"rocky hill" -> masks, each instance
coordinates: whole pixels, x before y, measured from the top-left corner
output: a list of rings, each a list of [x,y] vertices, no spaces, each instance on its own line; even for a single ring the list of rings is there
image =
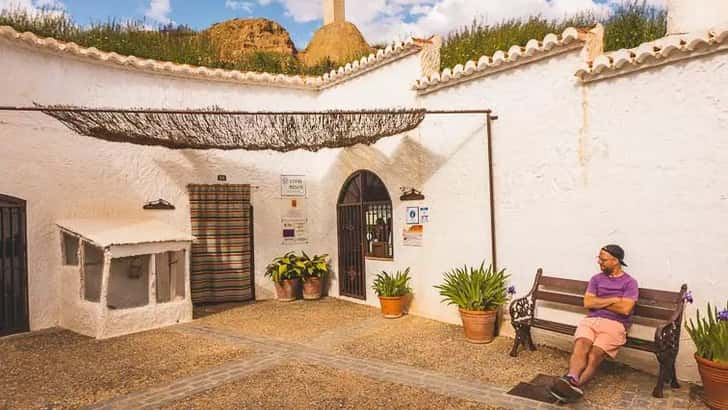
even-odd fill
[[[288,31],[277,22],[262,18],[254,19],[235,19],[215,24],[202,33],[209,35],[218,50],[220,59],[224,61],[235,61],[245,54],[253,51],[274,52],[283,54],[296,55],[297,51]]]

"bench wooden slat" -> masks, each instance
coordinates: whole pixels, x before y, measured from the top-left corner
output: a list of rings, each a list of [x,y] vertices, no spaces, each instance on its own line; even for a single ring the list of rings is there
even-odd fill
[[[544,301],[582,307],[584,302],[584,298],[578,295],[550,292],[539,290],[537,290],[534,295],[536,300]],[[652,319],[665,320],[670,320],[674,312],[674,309],[667,309],[655,306],[643,305],[640,300],[634,310],[634,316]]]
[[[652,306],[648,306],[637,304],[634,311],[634,317],[640,317],[653,319],[664,320],[670,320],[674,313],[674,309],[665,309],[657,307]]]
[[[546,276],[542,276],[539,282],[540,285],[558,290],[563,290],[570,293],[585,294],[588,284],[588,282],[577,280],[553,277]]]
[[[531,326],[535,328],[551,331],[562,334],[573,336],[576,330],[576,326],[540,319],[533,319],[531,322]],[[631,337],[628,336],[625,346],[639,350],[655,353],[657,349],[655,342]]]
[[[583,306],[583,296],[576,295],[570,294],[566,294],[537,290],[535,293],[535,299],[537,300],[546,301],[570,305],[577,306]]]
[[[652,289],[648,289],[640,288],[639,291],[640,299],[644,299],[646,301],[653,301],[657,304],[664,303],[668,304],[677,305],[680,303],[681,296],[680,292],[671,292],[659,290]]]

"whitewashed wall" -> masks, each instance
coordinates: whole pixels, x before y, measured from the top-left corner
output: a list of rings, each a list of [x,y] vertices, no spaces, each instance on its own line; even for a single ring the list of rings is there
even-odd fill
[[[435,109],[492,108],[500,118],[493,126],[498,265],[507,268],[520,295],[526,292],[538,267],[565,277],[586,279],[598,270],[594,259],[600,246],[613,241],[626,247],[629,271],[645,287],[676,290],[687,281],[700,303],[725,303],[728,287],[724,273],[728,228],[721,223],[728,215],[728,179],[720,168],[728,159],[724,135],[728,125],[726,54],[719,54],[583,86],[572,76],[581,59],[575,51],[419,97],[409,87],[419,75],[418,56],[412,56],[320,93],[233,85],[148,75],[39,53],[0,42],[0,51],[8,74],[0,78],[1,105],[28,105],[33,102],[122,107],[206,107],[214,104],[230,109],[277,110],[419,106]],[[42,114],[0,113],[0,192],[29,200],[31,324],[33,330],[59,324],[60,247],[54,221],[61,218],[120,215],[140,211],[142,202],[163,197],[177,206],[177,211],[164,214],[167,221],[189,230],[187,183],[215,183],[217,174],[228,174],[228,182],[254,184],[257,297],[272,298],[272,288],[262,274],[266,262],[291,248],[280,243],[280,217],[289,211],[289,201],[280,199],[279,174],[306,174],[309,196],[301,205],[309,221],[310,243],[303,247],[307,252],[332,254],[336,261],[336,198],[346,178],[360,168],[376,172],[387,185],[395,207],[395,256],[393,262],[367,261],[368,287],[377,271],[413,268],[415,298],[410,312],[458,324],[456,309],[442,305],[435,289],[443,272],[458,265],[491,262],[485,122],[482,116],[462,117],[429,116],[419,129],[371,145],[309,153],[180,151],[102,142],[76,135]],[[431,207],[431,222],[426,225],[423,248],[402,247],[401,239],[405,207],[416,204]],[[685,343],[678,372],[681,378],[696,379],[689,343]],[[401,185],[422,190],[427,199],[418,204],[398,200]],[[627,362],[655,371],[655,361],[650,355],[626,354]],[[566,346],[569,339],[543,336],[541,340]],[[339,295],[335,277],[329,294]],[[370,290],[366,303],[378,304]]]

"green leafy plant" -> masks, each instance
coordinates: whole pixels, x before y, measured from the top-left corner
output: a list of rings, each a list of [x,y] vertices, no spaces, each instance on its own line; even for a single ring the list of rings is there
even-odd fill
[[[728,301],[725,310],[719,312],[717,307],[712,307],[708,302],[707,315],[702,317],[698,309],[695,322],[691,318],[687,324],[686,328],[697,348],[697,354],[701,357],[707,360],[723,363],[728,363]]]
[[[486,269],[483,262],[478,268],[470,267],[456,268],[444,274],[444,284],[434,286],[444,298],[441,302],[446,302],[450,305],[455,305],[464,310],[478,311],[495,310],[507,302],[511,293],[505,285],[510,276],[505,273],[505,269],[496,272],[490,264]]]
[[[293,252],[287,252],[284,256],[276,258],[267,266],[265,273],[265,277],[270,277],[273,282],[279,283],[285,280],[300,278],[303,274],[306,264],[305,260],[297,255]]]
[[[311,259],[303,250],[301,260],[304,264],[302,275],[304,281],[312,277],[319,278],[325,277],[330,272],[330,266],[327,254],[321,255],[315,255]]]
[[[372,288],[378,296],[385,297],[398,297],[406,295],[412,292],[412,290],[409,285],[411,278],[409,275],[410,271],[409,267],[403,272],[398,270],[395,274],[390,274],[385,271],[379,273],[372,284]]]

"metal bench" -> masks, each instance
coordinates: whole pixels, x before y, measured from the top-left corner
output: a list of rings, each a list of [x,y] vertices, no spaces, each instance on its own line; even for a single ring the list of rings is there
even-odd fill
[[[672,388],[679,388],[675,367],[675,362],[679,347],[681,327],[684,305],[684,296],[687,291],[687,285],[683,284],[679,292],[674,292],[640,288],[638,301],[634,311],[634,318],[645,318],[656,321],[654,340],[640,339],[628,336],[625,347],[656,354],[660,366],[657,384],[651,395],[658,398],[663,398],[663,384],[669,381]],[[515,340],[510,355],[516,358],[519,346],[527,347],[532,351],[536,349],[531,336],[531,327],[573,336],[576,330],[576,326],[538,318],[534,315],[537,301],[581,307],[583,308],[583,298],[589,282],[548,276],[543,276],[543,269],[538,269],[532,289],[526,296],[512,301],[509,308],[511,321],[515,331]]]

